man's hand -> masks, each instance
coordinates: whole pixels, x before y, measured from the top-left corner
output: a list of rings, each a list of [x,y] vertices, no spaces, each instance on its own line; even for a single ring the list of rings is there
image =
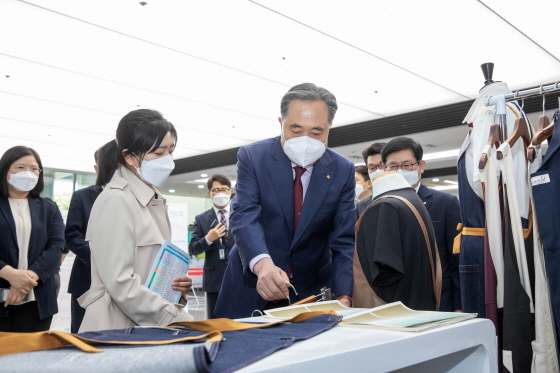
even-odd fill
[[[188,301],[188,293],[190,290],[192,286],[192,280],[190,277],[186,276],[181,276],[174,279],[172,285],[173,290],[180,291],[183,293],[183,298]]]
[[[4,278],[9,282],[11,286],[23,292],[28,293],[36,286],[37,286],[37,282],[31,277],[27,270],[23,270],[15,269],[10,266],[6,265],[0,272],[0,277]],[[29,272],[33,273],[35,272],[29,271]]]
[[[284,299],[288,298],[289,291],[288,287],[289,279],[287,275],[283,270],[276,266],[274,264],[270,258],[263,258],[254,265],[253,269],[258,278],[257,286],[256,288],[260,296],[267,301],[272,301]]]
[[[10,305],[16,305],[20,304],[23,300],[27,293],[27,292],[22,291],[13,287],[10,287],[8,295],[6,300],[4,304],[4,308]]]
[[[344,298],[338,300],[341,305],[342,303],[342,305],[347,307],[351,307],[352,303],[350,299]]]
[[[220,223],[219,223],[207,233],[206,238],[209,242],[213,242],[224,236],[226,232],[226,228]]]

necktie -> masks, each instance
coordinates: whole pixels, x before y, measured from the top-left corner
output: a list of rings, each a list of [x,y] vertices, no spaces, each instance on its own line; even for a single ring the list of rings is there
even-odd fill
[[[227,229],[227,222],[226,217],[227,211],[223,209],[219,210],[219,211],[221,215],[220,219],[220,223]],[[222,237],[222,242],[225,246],[226,245],[227,239],[227,234]]]
[[[300,217],[302,208],[303,200],[303,186],[301,180],[301,175],[307,170],[300,166],[293,167],[295,171],[294,188],[294,231],[295,233]]]

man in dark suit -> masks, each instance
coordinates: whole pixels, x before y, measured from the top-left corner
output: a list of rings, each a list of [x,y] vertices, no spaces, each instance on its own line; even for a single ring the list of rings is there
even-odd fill
[[[250,316],[253,311],[288,304],[287,297],[293,302],[320,293],[322,287],[329,286],[343,304],[350,305],[352,288],[352,260],[354,244],[354,227],[356,219],[354,200],[355,192],[354,165],[327,147],[328,134],[337,108],[335,97],[325,89],[306,82],[291,88],[284,96],[281,103],[281,136],[242,147],[238,153],[236,195],[234,199],[230,227],[236,242],[233,247],[216,307],[216,314],[220,317],[240,318]],[[289,290],[291,284],[296,292]]]
[[[191,240],[189,246],[190,255],[199,255],[206,252],[204,266],[203,285],[203,289],[206,293],[206,306],[208,319],[216,318],[214,311],[227,264],[230,251],[234,244],[234,238],[227,230],[229,218],[231,214],[230,199],[232,193],[230,180],[225,176],[218,174],[214,174],[209,178],[207,183],[208,189],[208,195],[212,198],[213,204],[212,208],[196,216]]]
[[[109,149],[109,142],[94,153],[95,163],[94,168],[97,174],[96,185],[91,186],[75,191],[72,196],[66,221],[65,236],[67,248],[76,255],[70,275],[68,291],[71,295],[71,332],[77,334],[85,313],[85,309],[80,306],[77,299],[87,291],[89,290],[91,283],[91,272],[90,251],[89,242],[85,241],[85,236],[92,207],[96,199],[102,191],[104,186],[109,182],[114,170],[108,169],[108,165],[103,161],[106,156]]]
[[[460,208],[458,198],[450,194],[426,187],[420,181],[421,175],[424,171],[426,163],[422,158],[423,154],[422,146],[411,138],[399,137],[388,142],[381,151],[382,162],[386,171],[395,171],[402,174],[412,187],[416,189],[417,193],[428,211],[433,225],[442,268],[442,286],[440,311],[459,311],[461,307],[461,301],[459,277],[459,254],[453,254],[453,241],[457,233],[456,229],[460,219]]]
[[[362,152],[362,155],[368,171],[369,179],[372,180],[376,176],[384,172],[382,168],[381,153],[382,148],[384,147],[386,143],[378,142],[380,143],[374,143]],[[366,196],[362,199],[358,201],[356,205],[357,215],[358,220],[363,213],[372,201],[372,195],[370,191],[370,194]],[[371,188],[371,181],[370,180],[369,187]]]

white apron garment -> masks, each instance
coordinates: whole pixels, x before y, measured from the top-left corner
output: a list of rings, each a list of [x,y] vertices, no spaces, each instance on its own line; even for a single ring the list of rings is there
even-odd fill
[[[532,373],[555,373],[559,372],[558,358],[556,353],[557,347],[556,339],[554,333],[555,328],[550,299],[550,294],[546,272],[543,248],[540,238],[538,226],[538,221],[535,213],[533,213],[533,229],[534,251],[535,279],[535,339],[532,343],[533,352]],[[533,163],[529,163],[529,176],[539,168],[548,147],[546,140],[539,148],[535,148],[537,156]],[[530,192],[532,207],[535,212],[532,195],[532,188],[529,188]]]
[[[524,235],[521,223],[521,217],[519,209],[518,190],[528,189],[527,178],[519,184],[516,176],[521,170],[514,167],[512,150],[508,142],[504,142],[497,150],[503,153],[503,158],[498,161],[502,171],[503,178],[503,182],[507,187],[507,199],[509,207],[512,232],[515,248],[518,269],[521,283],[530,300],[530,312],[534,314],[534,307],[531,289],[524,239]],[[526,176],[527,168],[526,163],[523,168]],[[516,143],[522,143],[521,140]]]
[[[472,188],[479,197],[483,200],[482,181],[482,172],[478,168],[478,164],[484,148],[487,142],[491,125],[497,123],[497,119],[495,115],[496,107],[492,106],[486,107],[484,103],[485,96],[497,96],[507,94],[512,92],[504,82],[496,82],[483,88],[464,119],[462,123],[472,123],[473,127],[469,134],[471,146],[468,148],[463,146],[459,156],[466,150],[468,151],[466,155],[469,159],[466,165],[467,169],[467,177]],[[518,141],[513,148],[513,162],[516,172],[515,177],[518,183],[526,182],[527,178],[527,170],[523,144]],[[509,137],[514,129],[515,120],[521,116],[525,118],[527,123],[530,123],[516,102],[510,102],[506,105],[507,115],[507,132]],[[529,200],[528,191],[521,189],[518,193],[518,204],[521,217],[527,219],[529,211]],[[500,165],[496,164],[497,171],[499,172]]]
[[[488,155],[488,160],[482,174],[482,180],[485,184],[484,193],[486,224],[489,246],[493,264],[495,269],[497,280],[497,308],[503,308],[504,296],[504,260],[502,238],[502,232],[499,188],[498,184],[499,172],[496,171],[495,148],[488,145],[482,151]]]

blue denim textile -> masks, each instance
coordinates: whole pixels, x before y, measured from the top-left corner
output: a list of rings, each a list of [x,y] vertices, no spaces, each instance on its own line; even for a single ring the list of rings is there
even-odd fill
[[[165,345],[133,346],[95,346],[105,351],[101,353],[85,353],[72,346],[53,350],[24,353],[4,356],[0,357],[0,371],[5,372],[18,372],[34,371],[40,363],[42,373],[98,372],[143,372],[148,371],[172,373],[177,372],[198,372],[221,373],[232,372],[264,358],[278,350],[288,347],[297,341],[308,339],[333,327],[341,320],[340,316],[325,314],[297,323],[282,323],[270,327],[223,332],[224,339],[218,343],[205,344],[200,342]],[[100,341],[160,341],[207,334],[204,332],[187,329],[168,329],[155,327],[153,328],[134,328],[81,333],[77,335]],[[13,367],[12,371],[5,367]]]
[[[479,317],[486,317],[485,305],[484,266],[484,237],[480,236],[475,236],[463,235],[461,243],[460,263],[459,267],[462,304],[462,312],[477,313]],[[458,160],[458,169],[459,197],[461,209],[461,219],[464,227],[477,228],[485,228],[485,214],[483,202],[472,189],[467,179],[465,165],[464,152]]]
[[[544,182],[532,186],[534,201],[540,236],[543,246],[553,312],[556,328],[557,335],[560,335],[560,215],[560,109],[554,113],[554,131],[552,137],[548,139],[549,144],[548,149],[541,166],[538,171],[532,174],[530,178],[540,177],[545,181],[549,178],[549,182]]]

